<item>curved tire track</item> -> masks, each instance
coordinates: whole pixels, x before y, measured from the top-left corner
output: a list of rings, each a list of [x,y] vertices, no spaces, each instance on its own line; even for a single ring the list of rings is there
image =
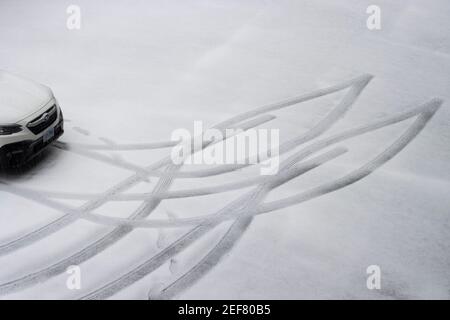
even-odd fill
[[[65,259],[51,266],[18,279],[0,285],[0,294],[5,294],[14,291],[22,289],[45,280],[60,273],[64,272],[67,267],[72,264],[78,264],[92,257],[117,241],[122,237],[134,229],[129,226],[120,226],[105,236],[80,251]],[[287,101],[257,109],[237,116],[216,126],[218,128],[222,128],[268,111],[278,109],[323,95],[341,90],[351,85],[365,83],[360,89],[359,93],[372,77],[364,76],[343,84],[325,89],[319,90],[311,94],[304,95],[297,99]],[[21,238],[0,247],[0,253],[4,253],[9,252],[30,244],[66,226],[78,218],[76,213],[66,215],[52,223],[41,228]],[[123,182],[106,193],[102,199],[97,199],[82,207],[84,209],[100,205],[108,201],[109,197],[114,193],[121,192],[127,187],[140,179],[139,174],[136,174]],[[140,218],[144,217],[156,207],[161,200],[153,200],[146,201],[139,211],[134,213],[132,218]],[[337,109],[344,110],[350,106],[356,98],[352,99],[344,100]],[[170,158],[168,157],[159,161],[151,166],[153,168],[163,166]],[[331,119],[335,116],[339,115],[337,111],[323,121],[333,123]],[[168,181],[171,181],[172,177],[168,178],[163,178],[163,184]],[[345,97],[353,95],[355,90],[352,86],[351,94]]]
[[[402,150],[418,135],[438,109],[440,104],[432,107],[417,118],[415,122],[390,146],[372,160],[358,169],[338,180],[325,186],[314,189],[310,192],[303,193],[299,195],[272,202],[272,203],[266,206],[266,210],[271,211],[293,205],[348,186],[358,181],[372,173],[378,168],[391,159]],[[229,230],[212,250],[197,264],[186,273],[163,290],[157,298],[160,299],[169,299],[179,294],[191,286],[214,268],[227,253],[231,251],[251,223],[253,218],[252,212],[246,212],[235,221]]]
[[[88,299],[95,299],[108,297],[125,287],[133,283],[157,268],[169,258],[181,251],[188,245],[196,240],[215,226],[218,222],[214,223],[211,221],[202,223],[180,239],[159,254],[148,260],[138,268],[108,284],[102,288],[87,296]],[[319,136],[330,128],[351,106],[360,94],[371,78],[367,78],[358,82],[345,96],[339,105],[335,108],[323,119],[310,130],[293,141],[292,144],[297,146],[314,138]],[[235,202],[223,209],[223,211],[219,211],[216,216],[226,215],[223,213],[235,209]],[[295,155],[289,159],[299,159],[313,153],[307,150]],[[244,197],[237,200],[246,203],[249,201]],[[261,193],[265,190],[260,188],[255,193]]]
[[[131,176],[110,189],[103,194],[101,194],[99,198],[93,199],[85,204],[75,211],[74,210],[70,210],[63,216],[43,226],[7,243],[0,244],[0,256],[4,255],[30,245],[60,230],[86,215],[90,212],[98,208],[109,201],[114,195],[124,191],[132,187],[142,180],[144,174],[142,171]],[[150,170],[172,164],[171,158],[168,156],[149,166],[147,170]],[[260,119],[258,118],[241,125],[244,131],[252,127],[255,123],[259,123]],[[174,178],[169,174],[162,174],[162,177]],[[205,143],[202,147],[206,147],[209,143]],[[63,210],[63,205],[58,206]]]
[[[204,235],[221,222],[218,218],[217,220],[206,221],[197,226],[156,255],[146,261],[136,268],[126,274],[89,294],[81,299],[103,299],[111,296],[119,291],[144,277],[158,268],[174,256],[182,251]],[[264,184],[245,194],[214,214],[217,218],[223,215],[227,215],[239,209],[246,208],[250,204],[257,203],[263,199],[266,194],[270,189]],[[335,157],[343,152],[341,148],[329,152],[312,160],[307,161],[301,164],[302,173],[313,169],[322,163]],[[306,157],[310,153],[299,153],[298,159]],[[283,183],[281,180],[277,183]]]
[[[317,152],[332,145],[364,134],[411,118],[424,113],[435,113],[442,103],[442,100],[434,99],[424,104],[393,116],[377,120],[369,124],[354,128],[349,129],[345,131],[315,142],[303,149],[312,152]],[[151,219],[143,221],[136,221],[128,219],[108,217],[91,213],[86,213],[84,218],[90,221],[107,225],[117,226],[122,225],[126,225],[134,227],[145,228],[178,227],[192,226],[200,223],[207,219],[211,218],[212,215],[206,215],[188,218],[181,218],[166,220],[161,220]],[[71,208],[42,197],[38,198],[31,193],[25,194],[27,190],[17,192],[17,193],[28,198],[45,204],[55,209],[65,212],[70,212]],[[142,197],[163,197],[164,199],[180,196],[199,196],[204,195],[201,189],[173,191],[166,194],[146,195]],[[228,187],[213,191],[222,192],[229,191]],[[289,172],[283,174],[295,174],[295,167]],[[130,199],[138,198],[138,195],[130,195]],[[8,192],[14,192],[14,188],[10,188]],[[269,181],[274,178],[271,177],[267,179]],[[128,195],[122,195],[126,199]],[[196,195],[195,191],[200,191]],[[223,187],[219,185],[217,188]],[[6,187],[4,191],[8,191]],[[121,199],[119,194],[118,199]]]

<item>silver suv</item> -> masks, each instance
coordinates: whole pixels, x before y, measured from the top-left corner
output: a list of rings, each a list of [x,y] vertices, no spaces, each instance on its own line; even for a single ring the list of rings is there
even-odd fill
[[[50,88],[27,79],[0,70],[0,167],[18,167],[35,157],[46,147],[59,138],[64,133],[63,122],[63,115],[58,103],[53,94]]]

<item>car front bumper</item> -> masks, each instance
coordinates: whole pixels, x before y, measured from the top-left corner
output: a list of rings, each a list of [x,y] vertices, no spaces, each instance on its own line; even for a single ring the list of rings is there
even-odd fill
[[[42,136],[35,140],[26,140],[5,145],[0,148],[0,164],[4,167],[19,167],[24,164],[31,160],[42,152],[45,148],[51,144],[64,134],[64,123],[63,119],[62,114],[57,123],[53,125],[54,129],[54,134],[53,138],[46,142],[44,142],[44,137]]]

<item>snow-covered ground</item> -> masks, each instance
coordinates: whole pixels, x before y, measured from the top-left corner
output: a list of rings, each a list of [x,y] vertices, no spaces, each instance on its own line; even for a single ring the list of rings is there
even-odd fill
[[[0,0],[0,68],[50,85],[64,110],[67,128],[61,144],[48,150],[39,163],[23,173],[0,173],[0,293],[2,299],[75,299],[96,292],[98,296],[125,299],[171,298],[202,299],[237,299],[366,298],[371,299],[450,298],[450,44],[450,3],[446,0],[378,0],[376,4],[381,8],[382,30],[371,31],[366,28],[366,8],[374,2],[364,0],[256,1],[215,0],[211,1],[47,1]],[[382,120],[424,104],[424,113],[332,145],[347,148],[348,152],[271,191],[263,201],[275,201],[333,181],[352,172],[385,150],[409,127],[422,124],[416,118],[425,115],[442,99],[443,103],[417,136],[405,135],[412,141],[391,160],[356,183],[317,198],[252,217],[248,215],[240,219],[203,225],[189,233],[194,241],[171,244],[195,227],[185,226],[176,228],[114,227],[78,218],[88,213],[125,219],[137,212],[141,218],[170,221],[215,213],[253,188],[249,187],[205,196],[158,201],[141,198],[156,187],[167,192],[213,186],[257,176],[258,170],[248,168],[212,177],[176,179],[165,187],[157,177],[144,178],[143,170],[168,155],[171,149],[113,150],[158,141],[167,141],[175,128],[192,128],[195,119],[212,125],[261,106],[354,80],[342,90],[268,113],[277,117],[259,127],[280,129],[282,143],[315,127],[356,85],[362,91],[346,113],[317,140]],[[366,289],[366,268],[372,264],[381,267],[381,290]],[[71,3],[81,7],[81,30],[66,29],[67,8]],[[69,265],[80,265],[82,283],[81,290],[69,290],[66,285]],[[133,201],[118,201],[122,192],[139,196]],[[101,146],[106,150],[87,149],[79,144]],[[291,156],[299,147],[288,151]]]

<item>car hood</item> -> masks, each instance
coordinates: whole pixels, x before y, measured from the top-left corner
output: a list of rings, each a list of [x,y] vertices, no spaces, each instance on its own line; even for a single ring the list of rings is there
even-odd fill
[[[35,82],[12,74],[4,71],[0,70],[0,124],[12,124],[25,118],[41,108],[53,98],[53,94],[50,88],[41,84]]]

